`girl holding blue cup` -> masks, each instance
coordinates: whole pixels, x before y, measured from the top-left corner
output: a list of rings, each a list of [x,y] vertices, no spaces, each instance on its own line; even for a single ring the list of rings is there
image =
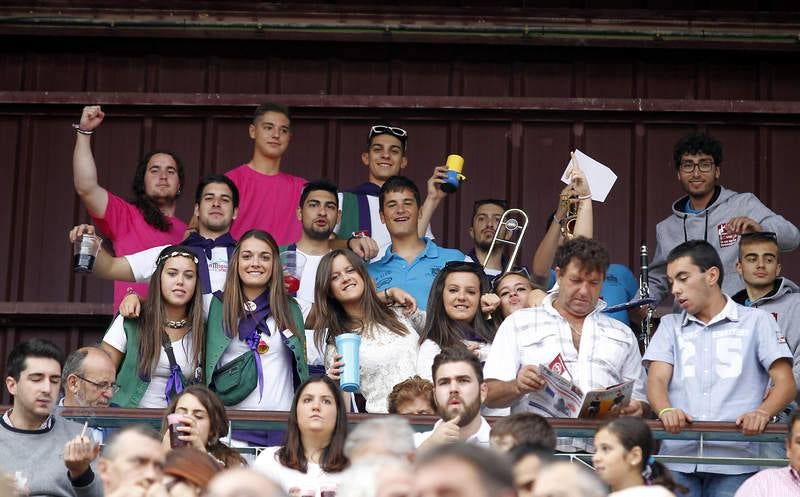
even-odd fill
[[[316,275],[314,323],[316,348],[324,350],[326,370],[329,377],[339,382],[343,390],[360,393],[365,397],[367,413],[388,413],[388,397],[394,385],[417,374],[416,367],[419,337],[417,327],[421,328],[423,319],[412,296],[397,287],[378,293],[362,259],[349,250],[337,249],[325,255],[321,260]]]

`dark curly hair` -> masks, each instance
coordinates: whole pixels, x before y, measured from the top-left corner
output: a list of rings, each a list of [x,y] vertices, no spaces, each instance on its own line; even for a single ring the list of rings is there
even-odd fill
[[[155,155],[160,154],[169,155],[176,163],[179,179],[180,186],[184,184],[185,176],[183,165],[179,157],[172,151],[158,149],[146,153],[138,163],[132,186],[134,197],[132,203],[139,209],[147,223],[157,229],[166,232],[171,228],[171,224],[155,203],[146,195],[144,178],[147,171],[149,161]],[[180,187],[179,188],[176,198],[180,195],[181,191]]]
[[[609,254],[606,248],[597,241],[583,237],[577,237],[572,240],[568,241],[557,249],[554,259],[554,265],[564,271],[569,263],[574,259],[581,264],[582,270],[590,272],[596,271],[606,274],[610,263]]]
[[[698,132],[691,132],[682,137],[676,144],[674,148],[674,165],[676,170],[680,168],[681,160],[684,154],[688,154],[692,155],[699,154],[706,154],[711,155],[716,166],[720,166],[723,158],[722,153],[722,145],[717,139],[707,134]]]

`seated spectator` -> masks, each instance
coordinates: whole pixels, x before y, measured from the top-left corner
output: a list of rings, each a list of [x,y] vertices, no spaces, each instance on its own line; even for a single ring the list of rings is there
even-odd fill
[[[64,359],[63,353],[54,343],[40,339],[31,339],[17,344],[11,351],[7,359],[7,373],[5,383],[9,393],[13,398],[13,407],[0,417],[0,472],[14,475],[18,486],[27,495],[45,495],[57,497],[98,497],[103,495],[101,484],[93,470],[93,462],[100,450],[100,445],[82,434],[82,425],[53,414],[61,382],[61,369]]]
[[[489,441],[490,426],[480,413],[481,407],[486,395],[486,388],[480,363],[475,355],[464,347],[452,347],[445,349],[435,357],[432,368],[433,376],[435,402],[439,419],[431,431],[415,434],[415,445],[421,450],[427,450],[435,446],[462,441],[488,447]]]
[[[385,255],[379,260],[370,264],[368,268],[379,292],[392,287],[401,287],[413,296],[420,308],[424,310],[435,275],[449,260],[462,261],[469,260],[463,253],[455,249],[441,248],[428,238],[419,238],[418,229],[420,210],[420,193],[414,182],[404,176],[394,176],[386,180],[381,188],[380,197],[380,216],[390,234],[392,243],[388,248]]]
[[[419,335],[415,329],[421,328],[423,317],[417,312],[415,300],[406,292],[397,288],[387,288],[378,294],[362,260],[349,250],[336,249],[323,257],[318,267],[316,284],[315,341],[317,348],[325,350],[326,371],[331,378],[338,382],[340,372],[344,365],[336,349],[335,338],[344,333],[355,333],[361,336],[359,351],[360,381],[359,391],[366,400],[366,411],[372,413],[388,413],[387,398],[393,386],[415,374]],[[399,307],[390,308],[395,302]]]
[[[488,388],[487,404],[493,407],[511,406],[511,412],[530,412],[535,408],[528,403],[528,393],[545,388],[545,382],[538,372],[539,365],[559,364],[562,375],[586,392],[632,380],[634,384],[631,403],[621,409],[622,414],[642,416],[644,410],[646,374],[642,365],[637,341],[630,328],[601,312],[605,306],[599,299],[600,290],[608,264],[608,253],[604,247],[595,241],[580,237],[572,240],[560,247],[556,258],[559,289],[546,297],[542,306],[518,311],[507,318],[500,326],[485,366]],[[569,451],[586,449],[585,441],[578,439],[559,439],[558,450]],[[559,412],[551,411],[543,414],[555,416]]]
[[[507,317],[512,313],[523,308],[539,305],[546,295],[544,291],[534,285],[530,279],[526,268],[518,271],[512,271],[504,273],[496,277],[492,282],[492,293],[498,296],[497,308],[492,312],[493,319],[497,319],[498,326]]]
[[[229,421],[223,404],[215,394],[203,385],[190,385],[172,399],[163,417],[161,426],[162,444],[167,451],[172,447],[167,416],[174,413],[182,415],[183,419],[176,430],[182,433],[178,438],[197,450],[208,453],[223,467],[232,467],[245,464],[243,458],[236,452],[223,443],[222,439],[228,435]]]
[[[786,453],[789,463],[787,467],[765,469],[745,481],[736,492],[735,497],[766,497],[795,495],[800,487],[800,409],[796,409],[791,413],[787,426],[788,431],[785,443]]]
[[[155,277],[151,279],[147,300],[138,319],[128,319],[118,315],[105,335],[101,347],[111,358],[118,370],[117,382],[120,388],[111,400],[118,407],[128,407],[165,408],[172,397],[189,384],[203,381],[202,354],[205,338],[202,298],[197,282],[198,258],[184,246],[169,246],[161,251],[156,264]]]
[[[347,470],[336,492],[336,497],[412,497],[414,478],[409,460],[380,456],[352,463],[352,466]]]
[[[633,417],[619,417],[606,424],[598,430],[594,437],[595,453],[591,459],[597,475],[613,490],[609,497],[645,495],[643,491],[650,487],[659,486],[673,493],[677,488],[682,494],[687,490],[675,483],[669,470],[661,463],[654,460],[655,444],[650,428],[642,419]]]
[[[425,325],[420,337],[420,349],[417,368],[421,376],[430,379],[431,367],[435,356],[442,350],[449,347],[460,347],[470,350],[483,362],[487,356],[496,332],[497,326],[494,320],[489,320],[482,311],[481,296],[489,292],[489,287],[481,266],[473,262],[452,261],[447,263],[434,280],[428,300]]]
[[[211,479],[222,470],[221,466],[204,451],[200,451],[192,447],[183,447],[168,452],[163,470],[164,474],[163,484],[171,497],[199,497],[205,493]]]
[[[397,416],[387,416],[367,420],[360,423],[349,433],[344,448],[344,454],[350,462],[354,464],[377,457],[401,459],[411,462],[415,453],[414,432],[410,424],[404,419]]]
[[[115,381],[116,377],[116,369],[108,354],[100,348],[94,347],[83,347],[76,350],[67,357],[62,373],[62,381],[64,396],[59,404],[68,407],[108,407],[111,399],[117,388]]]
[[[505,457],[485,448],[463,443],[456,443],[437,447],[420,455],[415,462],[415,485],[416,495],[423,497],[447,496],[456,497],[515,497],[514,483],[510,465]]]
[[[226,279],[224,296],[214,295],[209,312],[205,370],[210,387],[225,405],[234,409],[288,411],[296,388],[309,376],[305,356],[305,337],[302,314],[296,301],[288,296],[283,282],[281,261],[278,255],[278,246],[272,236],[261,230],[251,230],[244,234],[232,253]],[[268,432],[244,431],[235,430],[233,437],[238,441],[263,446],[269,444]]]
[[[512,460],[513,468],[514,483],[518,497],[534,497],[533,490],[541,467],[555,461],[553,449],[536,443],[526,442],[517,445],[510,450],[509,454]],[[555,446],[555,438],[553,438],[553,446]]]
[[[411,415],[431,415],[435,413],[433,390],[433,385],[430,381],[422,378],[418,374],[395,385],[388,397],[388,411],[390,414]]]
[[[165,455],[160,446],[160,437],[158,433],[147,425],[129,425],[111,435],[97,463],[98,473],[103,483],[104,497],[129,497],[132,491],[138,492],[138,495],[150,495],[154,496],[163,495],[166,491],[162,483]]]
[[[100,106],[86,106],[83,110],[77,130],[73,159],[73,177],[75,189],[100,232],[112,243],[116,254],[120,257],[153,247],[179,243],[183,238],[187,225],[175,216],[176,202],[181,193],[185,178],[182,163],[175,153],[163,150],[148,151],[140,161],[133,176],[133,192],[135,196],[132,202],[128,202],[105,189],[98,181],[98,174],[91,145],[91,136],[103,121],[105,115]],[[147,284],[134,284],[124,281],[114,281],[114,306],[115,312],[130,289],[146,297]],[[118,162],[111,167],[119,171]]]
[[[532,413],[520,412],[497,420],[492,426],[490,434],[490,443],[492,448],[501,452],[508,452],[516,446],[524,443],[535,444],[553,451],[556,445],[556,438],[555,433],[546,419],[538,414]]]
[[[533,496],[538,497],[556,496],[561,497],[608,497],[607,487],[595,473],[580,464],[565,462],[554,462],[545,466],[540,470],[534,486]]]
[[[206,497],[286,497],[286,493],[274,481],[255,470],[246,468],[236,468],[223,471],[217,474],[211,481],[208,486]]]
[[[269,447],[260,453],[253,467],[275,481],[287,492],[311,491],[316,497],[320,497],[321,488],[337,484],[343,471],[349,463],[343,451],[347,433],[346,407],[341,392],[334,381],[324,375],[307,379],[298,389],[293,401],[289,415],[284,446]]]

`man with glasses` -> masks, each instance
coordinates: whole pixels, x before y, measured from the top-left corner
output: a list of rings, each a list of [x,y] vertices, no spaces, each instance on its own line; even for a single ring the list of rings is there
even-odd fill
[[[724,271],[733,274],[738,256],[738,243],[740,235],[753,232],[770,231],[777,233],[780,249],[786,251],[794,250],[800,243],[800,232],[795,225],[769,209],[753,193],[738,193],[718,185],[722,161],[722,147],[719,141],[706,134],[693,132],[680,139],[674,148],[674,162],[678,179],[687,195],[676,201],[672,207],[672,215],[658,224],[656,230],[656,250],[649,269],[649,288],[651,296],[659,303],[670,293],[666,273],[666,256],[675,246],[690,240],[705,240],[717,250],[722,261]],[[743,283],[737,278],[726,278],[722,289],[725,294],[732,295],[743,289]]]
[[[375,261],[382,257],[391,241],[389,233],[380,218],[379,192],[386,179],[399,174],[407,165],[407,155],[408,134],[405,129],[385,124],[371,126],[367,139],[366,149],[361,155],[361,161],[368,169],[368,181],[339,194],[339,202],[341,209],[341,219],[336,228],[337,237],[346,242],[346,246],[365,259]],[[428,195],[421,209],[422,215],[418,228],[419,237],[434,238],[429,225],[433,212],[446,194],[439,189],[438,185],[446,175],[446,167],[438,167],[428,182]]]
[[[382,258],[368,265],[368,270],[380,292],[392,287],[400,287],[414,297],[420,310],[426,307],[431,286],[439,270],[449,261],[470,261],[460,250],[439,247],[430,238],[421,238],[418,233],[418,225],[420,214],[420,195],[417,186],[408,178],[401,176],[394,176],[386,180],[381,188],[379,197],[381,221],[385,224],[391,238],[391,244]]]
[[[599,297],[609,262],[608,251],[596,241],[580,237],[569,241],[558,249],[555,259],[558,290],[547,295],[541,306],[517,311],[506,318],[498,330],[484,368],[488,389],[486,405],[497,408],[511,406],[511,413],[531,411],[528,393],[545,388],[545,382],[539,372],[539,365],[549,365],[551,370],[557,370],[585,392],[619,384],[630,380],[634,381],[632,400],[620,412],[624,415],[640,416],[644,413],[646,376],[642,364],[637,341],[630,328],[602,312],[606,305]],[[579,439],[559,439],[557,449],[564,451],[574,451],[586,448],[587,444]]]
[[[83,347],[75,351],[67,357],[62,372],[62,382],[64,394],[59,404],[65,407],[94,407],[104,408],[109,407],[111,399],[120,387],[115,383],[116,371],[113,363],[107,353],[98,347]],[[92,438],[97,442],[103,443],[105,436],[105,429],[92,426]]]

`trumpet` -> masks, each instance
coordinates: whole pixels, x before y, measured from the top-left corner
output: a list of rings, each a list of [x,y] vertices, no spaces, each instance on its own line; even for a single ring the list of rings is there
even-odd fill
[[[523,237],[528,224],[528,218],[524,211],[517,209],[509,209],[503,213],[497,227],[491,244],[483,262],[484,268],[488,262],[497,243],[505,244],[514,246],[514,249],[503,272],[508,272],[512,270]],[[514,239],[507,239],[502,235],[513,235],[519,230],[518,236]],[[521,225],[519,220],[511,215],[517,215],[522,219],[523,223]]]
[[[643,299],[650,297],[648,278],[648,249],[645,241],[643,241],[640,248],[640,265],[639,288],[639,296]],[[647,313],[641,323],[639,341],[645,350],[649,344],[649,341],[652,334],[654,310],[652,305],[648,305]]]
[[[566,194],[562,194],[560,197],[560,203],[565,212],[565,215],[563,219],[559,221],[561,236],[567,241],[574,239],[574,230],[578,212],[578,208],[577,197]]]

